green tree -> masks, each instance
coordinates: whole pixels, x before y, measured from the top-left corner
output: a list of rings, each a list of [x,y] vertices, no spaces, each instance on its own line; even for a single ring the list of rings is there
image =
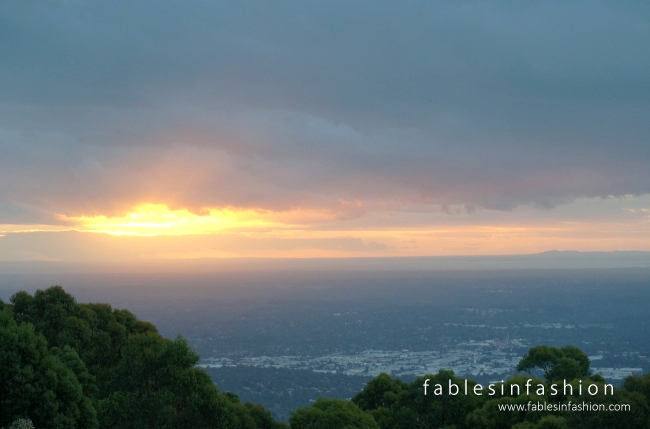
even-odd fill
[[[476,382],[467,379],[468,395],[464,395],[465,379],[456,377],[452,370],[441,370],[436,374],[417,378],[400,394],[395,404],[391,407],[389,416],[382,419],[382,427],[398,429],[417,428],[437,428],[454,425],[464,429],[466,416],[483,400],[471,393]],[[459,394],[449,395],[449,387],[450,383],[459,386]],[[423,383],[429,378],[429,385],[427,395],[424,395]],[[438,383],[442,388],[442,395],[435,394],[435,387]]]
[[[641,395],[646,398],[648,407],[650,407],[650,373],[640,376],[635,376],[633,375],[629,376],[625,379],[622,388],[629,392],[635,392]]]
[[[311,407],[300,408],[293,413],[290,419],[290,429],[380,429],[375,420],[368,414],[363,412],[354,402],[337,399],[328,399],[318,398]]]
[[[74,373],[57,354],[49,351],[44,337],[35,332],[33,325],[26,323],[17,324],[10,310],[5,308],[0,314],[0,411],[0,425],[5,426],[10,424],[17,418],[31,419],[37,427],[46,429],[97,428],[96,411],[93,406],[91,399],[86,396]],[[66,358],[74,359],[73,351],[66,351]]]
[[[381,373],[366,384],[363,390],[353,397],[352,401],[359,406],[362,410],[367,411],[375,410],[381,407],[386,408],[390,408],[397,400],[399,394],[407,389],[408,385],[402,382],[398,379],[394,379],[385,373]]]
[[[151,323],[140,321],[130,311],[113,309],[107,304],[79,304],[59,286],[53,286],[44,290],[39,290],[32,296],[25,292],[19,292],[13,295],[11,299],[14,315],[17,321],[34,324],[37,332],[44,335],[50,347],[56,347],[62,350],[68,347],[73,348],[86,367],[90,375],[95,378],[94,382],[97,392],[86,392],[94,397],[106,397],[109,393],[113,370],[122,359],[122,351],[131,335],[147,333],[158,334],[156,329]],[[90,387],[88,383],[80,380],[85,387]]]
[[[589,376],[589,372],[590,362],[587,356],[582,350],[570,345],[560,349],[543,345],[530,348],[528,352],[517,365],[517,371],[524,371],[532,374],[532,370],[536,368],[542,371],[544,376],[547,381],[558,380],[572,380],[576,378],[581,378]]]
[[[185,340],[178,338],[174,341],[152,334],[131,335],[123,351],[123,356],[115,371],[110,397],[102,401],[102,423],[104,427],[129,428],[171,428],[188,429],[232,427],[233,412],[225,395],[220,395],[208,376],[203,370],[194,367],[199,357],[188,347]]]
[[[27,419],[25,419],[19,418],[21,419],[17,419],[7,428],[10,429],[35,429],[35,428],[31,420]]]
[[[238,402],[231,405],[234,415],[234,422],[228,427],[235,429],[288,429],[288,426],[282,423],[275,421],[268,410],[264,409],[261,405],[248,402],[243,404]],[[232,396],[230,398],[232,401]]]
[[[75,299],[64,291],[62,287],[58,286],[54,286],[44,290],[37,290],[32,298],[27,292],[19,292],[12,296],[11,300],[13,304],[14,316],[18,322],[24,322],[33,324],[38,332],[45,336],[50,346],[62,347],[67,344],[66,340],[68,323],[69,318],[78,316],[78,307]]]
[[[183,340],[169,341],[160,336],[153,325],[139,320],[127,310],[117,310],[106,304],[80,304],[58,285],[43,290],[38,290],[33,296],[25,292],[18,292],[11,299],[12,305],[0,304],[3,308],[8,307],[19,322],[33,325],[37,334],[46,340],[45,349],[52,347],[50,353],[70,371],[82,391],[86,405],[99,410],[102,427],[189,427],[273,428],[282,426],[273,420],[266,410],[252,404],[240,404],[235,396],[220,395],[203,370],[194,367],[198,359]],[[91,428],[93,424],[80,424]]]
[[[592,396],[583,389],[583,395],[578,395],[579,382],[575,379],[572,383],[574,395],[570,395],[566,398],[565,403],[570,401],[574,404],[580,404],[584,402],[601,405],[608,409],[610,405],[616,406],[629,405],[629,410],[617,412],[602,411],[590,412],[569,412],[564,414],[569,427],[596,429],[602,428],[617,429],[647,429],[650,425],[650,409],[646,397],[637,391],[620,388],[616,389],[612,393],[605,394],[604,382],[598,380],[599,376],[583,380],[582,386],[593,384],[598,385],[598,393]]]
[[[7,307],[13,311],[14,317],[22,322],[32,324],[42,340],[46,340],[51,348],[51,354],[66,366],[82,390],[85,399],[92,408],[97,410],[101,428],[202,428],[263,429],[281,427],[260,407],[244,404],[220,394],[204,370],[195,367],[198,357],[181,337],[174,341],[161,337],[153,325],[139,320],[130,311],[113,309],[109,304],[80,304],[58,285],[39,291],[32,296],[25,292],[18,292],[11,299],[12,305]],[[92,424],[84,425],[79,426],[93,428]]]
[[[517,425],[512,426],[512,429],[568,429],[569,427],[565,418],[552,415],[548,415],[541,418],[537,423],[533,423],[528,421],[516,424]]]
[[[544,381],[528,376],[516,375],[508,379],[504,384],[504,396],[500,394],[500,384],[496,386],[497,395],[486,397],[484,402],[469,414],[466,421],[467,425],[472,428],[483,429],[491,429],[517,427],[521,429],[526,428],[536,428],[535,424],[548,413],[530,410],[525,406],[531,401],[534,403],[543,402],[547,399],[546,396],[539,396],[535,394],[536,389],[532,388],[529,395],[526,394],[526,382],[530,379],[530,386],[536,386]],[[505,412],[500,409],[500,407],[513,405],[518,406],[524,406],[523,410],[513,410]],[[513,390],[513,385],[519,386]],[[548,393],[546,388],[544,393]]]

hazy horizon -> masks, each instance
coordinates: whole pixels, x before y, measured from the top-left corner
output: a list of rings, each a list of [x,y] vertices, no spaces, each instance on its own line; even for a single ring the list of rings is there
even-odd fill
[[[601,252],[551,251],[534,254],[504,255],[464,255],[409,257],[289,258],[208,258],[171,260],[127,261],[122,260],[114,261],[0,261],[0,274],[47,274],[84,272],[111,273],[172,273],[265,272],[299,272],[303,271],[350,272],[425,271],[528,270],[564,270],[634,268],[650,268],[650,252],[634,251]]]

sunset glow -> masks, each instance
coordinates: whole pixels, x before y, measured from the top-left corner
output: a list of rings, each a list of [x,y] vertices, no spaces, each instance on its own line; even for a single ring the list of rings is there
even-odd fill
[[[196,214],[184,209],[173,210],[162,204],[145,204],[135,207],[133,212],[120,217],[94,216],[68,217],[62,216],[63,221],[75,223],[75,229],[84,232],[104,233],[114,235],[150,236],[165,235],[191,235],[212,234],[228,230],[252,229],[271,226],[271,222],[261,220],[259,214],[253,210],[213,209],[207,210],[206,214]]]
[[[10,25],[0,57],[0,261],[182,258],[303,258],[523,254],[553,250],[600,251],[650,251],[650,121],[650,103],[646,103],[648,67],[638,58],[649,37],[644,13],[632,13],[621,6],[589,7],[591,20],[577,6],[557,14],[548,4],[506,8],[495,4],[429,3],[398,13],[387,13],[373,2],[345,6],[349,14],[339,14],[333,2],[303,2],[287,8],[286,21],[252,13],[259,6],[276,12],[277,7],[200,2],[191,8],[174,3],[150,9],[139,2],[0,2]]]

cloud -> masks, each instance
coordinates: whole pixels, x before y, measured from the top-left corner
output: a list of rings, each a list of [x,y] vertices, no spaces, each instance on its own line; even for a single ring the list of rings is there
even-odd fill
[[[59,215],[118,215],[141,203],[162,203],[174,208],[236,207],[266,210],[319,209],[345,220],[374,211],[404,210],[411,206],[459,206],[505,210],[524,205],[548,208],[582,198],[649,194],[650,190],[650,123],[650,58],[641,54],[650,41],[647,6],[598,2],[548,2],[528,6],[503,2],[414,2],[407,5],[384,2],[267,2],[87,1],[14,2],[2,2],[0,10],[0,223],[56,223]]]

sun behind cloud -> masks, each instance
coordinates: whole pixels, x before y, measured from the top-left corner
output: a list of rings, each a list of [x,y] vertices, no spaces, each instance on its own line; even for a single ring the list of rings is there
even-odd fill
[[[122,216],[109,217],[102,215],[73,217],[61,216],[62,220],[75,224],[75,229],[84,232],[92,232],[116,235],[148,236],[167,235],[191,235],[212,234],[228,230],[255,229],[272,226],[273,222],[262,219],[260,213],[253,210],[219,209],[210,209],[204,214],[197,214],[185,209],[170,209],[164,204],[143,204],[135,207],[132,212]]]

